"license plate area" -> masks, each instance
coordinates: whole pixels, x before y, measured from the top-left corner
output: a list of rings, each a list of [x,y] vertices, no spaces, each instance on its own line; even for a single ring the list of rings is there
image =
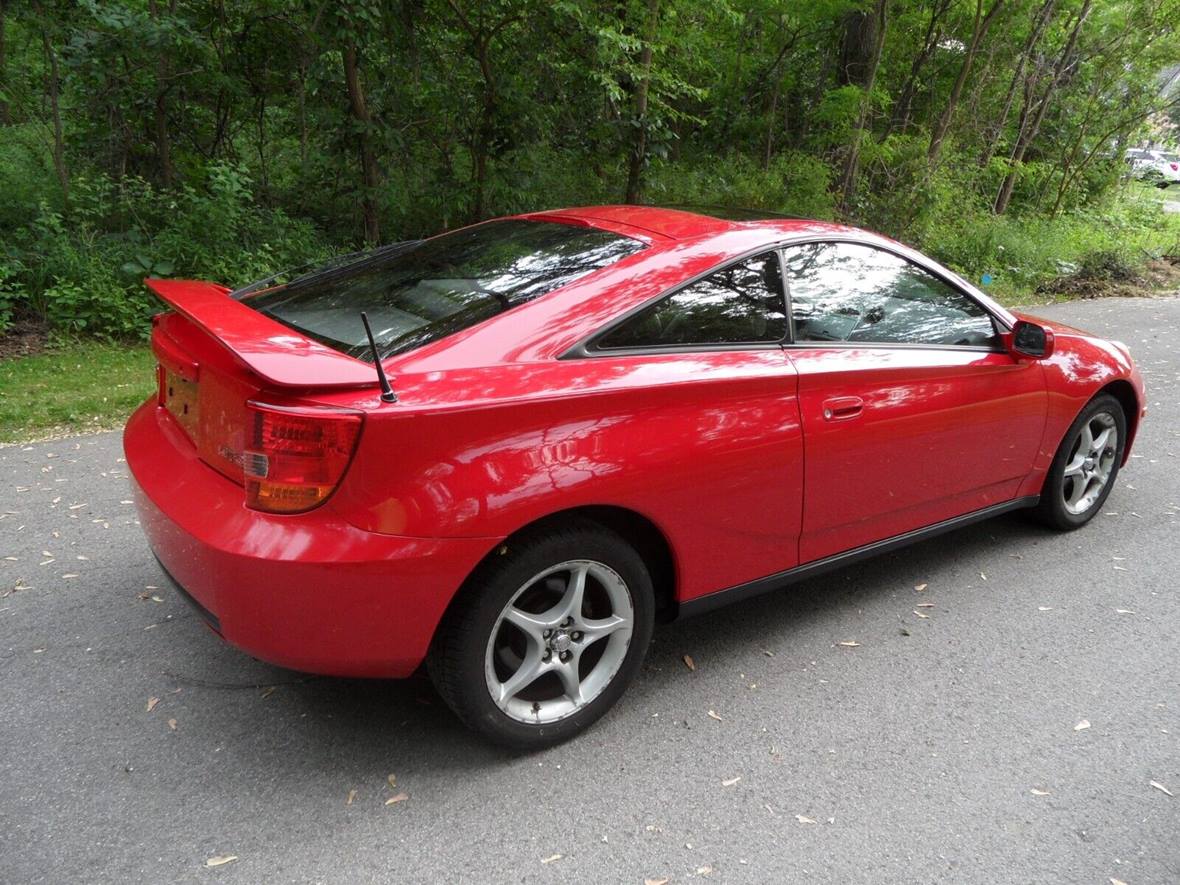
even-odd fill
[[[182,427],[191,440],[196,441],[196,434],[199,418],[198,383],[185,378],[164,366],[161,381],[162,386],[161,395],[164,406]]]

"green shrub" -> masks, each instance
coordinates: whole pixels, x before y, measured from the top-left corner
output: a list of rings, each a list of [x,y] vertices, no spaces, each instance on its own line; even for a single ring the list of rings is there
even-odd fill
[[[259,278],[275,270],[328,256],[335,250],[309,222],[293,220],[280,211],[258,205],[248,175],[232,166],[211,164],[203,187],[162,191],[142,179],[129,176],[117,182],[104,175],[79,175],[73,182],[70,202],[60,209],[43,199],[27,224],[17,228],[0,259],[0,331],[21,311],[41,319],[56,333],[84,334],[107,339],[145,337],[150,330],[149,317],[161,306],[141,283],[148,276],[208,279],[234,286]]]

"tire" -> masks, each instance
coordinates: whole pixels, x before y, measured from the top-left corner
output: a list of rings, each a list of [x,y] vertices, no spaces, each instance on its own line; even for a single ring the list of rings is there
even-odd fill
[[[1123,457],[1127,438],[1126,416],[1119,401],[1111,395],[1101,394],[1086,405],[1065,434],[1047,474],[1035,513],[1040,521],[1057,530],[1073,530],[1085,525],[1100,511],[1115,484]],[[1102,441],[1101,434],[1113,431],[1114,440],[1112,445],[1109,435]]]
[[[461,721],[494,742],[517,751],[537,750],[563,742],[588,728],[616,703],[640,668],[651,638],[654,621],[654,592],[648,569],[639,554],[622,537],[589,520],[579,520],[519,536],[478,568],[443,620],[428,659],[428,671],[439,693]]]

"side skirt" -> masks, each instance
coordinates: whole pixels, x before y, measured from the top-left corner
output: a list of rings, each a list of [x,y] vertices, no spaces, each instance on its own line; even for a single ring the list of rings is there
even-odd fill
[[[951,519],[859,547],[755,580],[711,593],[679,604],[677,618],[689,617],[709,612],[732,603],[783,588],[797,582],[972,524],[1015,510],[1035,507],[1039,501],[1039,496],[1026,496],[958,516]]]

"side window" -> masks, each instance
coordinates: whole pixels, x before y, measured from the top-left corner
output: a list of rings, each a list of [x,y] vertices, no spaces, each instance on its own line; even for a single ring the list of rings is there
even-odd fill
[[[782,279],[777,254],[771,252],[727,267],[651,305],[602,338],[596,346],[601,349],[696,345],[780,342],[786,336],[787,326]]]
[[[786,272],[795,327],[795,341],[833,341],[986,346],[997,346],[998,340],[990,315],[972,299],[921,268],[889,252],[859,244],[831,242],[806,244],[784,250]]]

